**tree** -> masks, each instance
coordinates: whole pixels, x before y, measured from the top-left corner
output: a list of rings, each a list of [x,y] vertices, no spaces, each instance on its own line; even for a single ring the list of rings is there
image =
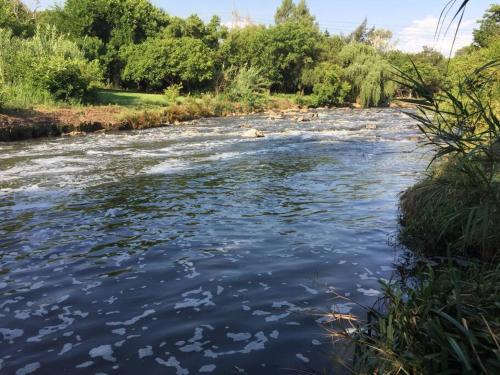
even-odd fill
[[[390,30],[382,29],[373,29],[368,33],[366,42],[370,45],[374,47],[379,53],[384,53],[391,49],[391,40],[394,34]]]
[[[141,44],[130,46],[122,52],[126,64],[121,77],[126,81],[134,84],[139,88],[154,91],[162,90],[172,84],[180,84],[188,90],[200,88],[214,78],[214,58],[213,53],[201,40],[188,37],[174,38],[173,37],[150,38]]]
[[[288,22],[283,24],[270,28],[261,34],[254,47],[254,55],[252,59],[252,65],[259,67],[264,72],[271,83],[271,88],[273,91],[296,92],[302,71],[307,66],[313,65],[318,55],[318,42],[320,35],[317,29],[301,22]]]
[[[500,5],[496,4],[490,7],[484,15],[482,20],[478,22],[480,26],[479,29],[474,30],[474,43],[480,47],[488,47],[492,40],[500,35]]]
[[[347,37],[348,42],[367,43],[370,34],[375,29],[368,29],[368,21],[366,17],[363,22]]]
[[[314,104],[318,106],[330,105],[334,105],[343,103],[351,88],[348,82],[341,79],[342,72],[342,68],[338,65],[326,62],[322,62],[313,68],[306,69],[302,72],[301,81],[301,87],[305,93],[312,93],[314,98]]]
[[[306,2],[306,0],[300,0],[296,7],[295,6],[294,18],[298,21],[304,22],[309,24],[314,25],[316,21],[314,16],[311,14]]]
[[[293,1],[294,0],[283,0],[281,5],[277,10],[275,14],[275,21],[276,25],[279,25],[291,20],[295,12],[296,7]]]
[[[0,0],[0,28],[5,28],[11,30],[14,36],[21,36],[25,37],[33,35],[35,27],[34,16],[27,6],[21,0]]]
[[[80,100],[90,93],[95,83],[99,81],[101,75],[98,63],[87,61],[76,44],[58,33],[54,27],[48,26],[39,26],[36,30],[34,36],[30,38],[13,37],[9,30],[7,34],[0,28],[0,43],[3,51],[8,51],[6,55],[0,54],[0,63],[1,79],[6,86],[13,87],[23,95],[30,95],[44,93],[50,95],[53,99],[66,101],[72,99]]]
[[[386,103],[394,94],[396,87],[395,83],[392,81],[391,66],[383,57],[379,55],[373,47],[360,43],[350,43],[344,47],[341,52],[340,57],[344,65],[344,74],[351,84],[353,89],[353,96],[357,98],[362,107],[376,106]]]
[[[185,19],[177,17],[171,19],[168,26],[164,29],[163,34],[172,37],[189,37],[202,40],[206,45],[215,50],[219,47],[219,43],[227,34],[227,28],[221,25],[220,17],[216,16],[212,17],[208,24],[204,24],[200,17],[196,15],[192,15]]]
[[[315,17],[311,15],[310,11],[307,5],[306,0],[300,0],[296,6],[292,0],[283,0],[282,4],[277,10],[275,14],[275,24],[278,25],[283,24],[287,22],[294,21],[298,21],[307,23],[311,25],[315,25]]]
[[[57,6],[52,11],[46,12],[42,18],[44,22],[54,25],[62,32],[69,35],[74,40],[92,57],[97,53],[105,71],[106,78],[118,86],[120,82],[120,77],[124,62],[120,58],[120,49],[127,45],[141,43],[149,37],[155,36],[169,23],[170,17],[163,11],[146,0],[66,0],[63,7]]]

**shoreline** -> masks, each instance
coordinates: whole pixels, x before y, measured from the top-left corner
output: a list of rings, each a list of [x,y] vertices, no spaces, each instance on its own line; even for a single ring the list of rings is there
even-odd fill
[[[347,108],[357,110],[363,110],[357,104],[350,104],[342,107],[318,108],[312,108],[302,107],[288,101],[272,101],[264,108],[252,111],[245,111],[235,105],[233,112],[225,111],[219,113],[215,110],[203,108],[192,108],[185,106],[175,106],[162,108],[144,109],[136,109],[119,106],[57,107],[52,108],[20,109],[7,110],[0,114],[0,142],[13,142],[41,138],[68,136],[82,136],[86,134],[133,130],[141,130],[179,125],[187,122],[205,118],[247,116],[258,114],[266,114],[270,120],[282,119],[287,116],[296,116],[292,119],[297,122],[306,122],[313,119],[307,115],[314,114],[317,110],[324,109]],[[380,108],[388,108],[407,109],[411,107],[395,99],[388,107],[376,107]]]

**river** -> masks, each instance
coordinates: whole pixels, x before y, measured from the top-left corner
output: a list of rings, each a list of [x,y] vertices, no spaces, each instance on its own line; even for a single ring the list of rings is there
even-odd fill
[[[331,371],[332,354],[337,350],[327,332],[323,314],[333,308],[346,313],[364,314],[354,302],[370,306],[379,296],[378,278],[390,279],[399,252],[391,243],[398,230],[397,194],[415,182],[428,163],[415,137],[418,133],[413,120],[394,110],[343,110],[319,111],[319,118],[299,124],[286,118],[272,121],[263,116],[201,120],[194,124],[143,131],[48,139],[0,145],[0,374],[98,374],[275,374],[301,370]],[[266,137],[256,139],[243,137],[248,127],[264,130]],[[338,294],[352,301],[334,299]]]

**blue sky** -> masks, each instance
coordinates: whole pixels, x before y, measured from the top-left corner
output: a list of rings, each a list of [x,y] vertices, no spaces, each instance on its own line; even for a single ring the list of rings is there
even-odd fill
[[[389,29],[394,32],[394,38],[398,48],[409,51],[419,50],[424,45],[431,45],[443,51],[449,50],[450,37],[434,42],[434,31],[438,16],[446,0],[323,0],[309,0],[308,4],[312,12],[316,17],[322,29],[327,29],[332,33],[348,33],[363,21],[364,16],[368,17],[369,23],[378,27]],[[171,14],[184,17],[196,13],[205,20],[209,19],[213,14],[219,15],[225,23],[232,23],[232,13],[235,9],[244,17],[248,16],[256,23],[272,23],[275,10],[282,0],[152,0]],[[470,43],[475,23],[494,0],[473,0],[467,10],[457,43],[458,47]],[[40,0],[40,6],[45,7],[61,1],[47,0]]]

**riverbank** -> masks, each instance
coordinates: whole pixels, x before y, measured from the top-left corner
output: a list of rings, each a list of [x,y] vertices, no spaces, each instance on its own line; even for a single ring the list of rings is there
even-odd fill
[[[5,109],[0,112],[0,141],[7,142],[54,136],[80,136],[88,133],[133,130],[138,130],[176,125],[203,118],[240,116],[260,113],[264,113],[271,119],[277,119],[289,117],[291,121],[302,122],[308,121],[312,118],[310,113],[316,109],[297,104],[296,96],[270,96],[260,107],[248,108],[241,103],[231,102],[215,96],[204,96],[200,98],[182,97],[177,98],[174,103],[168,104],[161,95],[141,94],[107,91],[102,91],[99,97],[99,103],[91,105],[38,106],[27,109]],[[404,102],[394,101],[390,106],[394,108],[405,108]],[[355,104],[350,104],[345,107],[360,108]]]
[[[418,121],[420,129],[434,148],[435,154],[430,167],[421,180],[401,194],[400,209],[401,226],[398,241],[409,250],[406,257],[396,263],[397,270],[390,281],[381,281],[383,292],[381,299],[375,307],[367,309],[367,319],[363,322],[353,319],[352,329],[336,334],[354,343],[353,373],[379,373],[432,374],[436,373],[497,374],[500,370],[500,269],[498,261],[500,257],[500,155],[499,151],[500,125],[497,113],[498,97],[491,93],[498,81],[483,81],[478,70],[463,79],[466,84],[457,86],[454,91],[427,97],[425,102],[411,116]]]

